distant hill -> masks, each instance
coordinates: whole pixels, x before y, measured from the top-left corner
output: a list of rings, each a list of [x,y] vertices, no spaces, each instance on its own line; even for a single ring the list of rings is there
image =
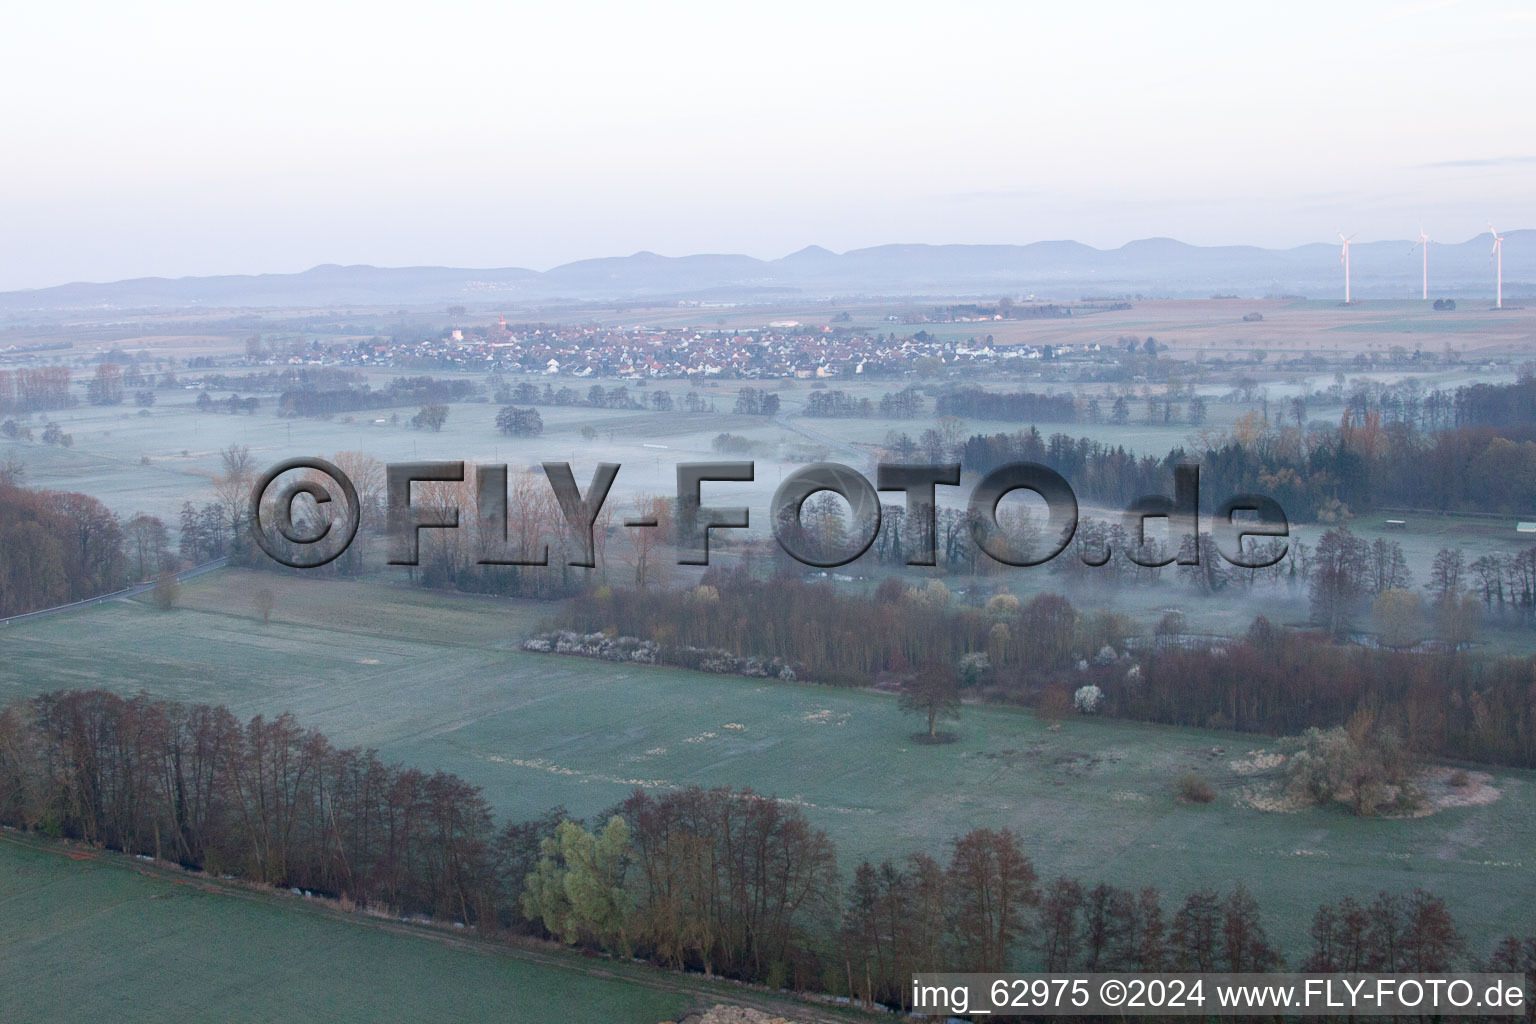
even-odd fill
[[[649,252],[579,261],[541,272],[518,268],[480,269],[322,265],[301,273],[140,279],[0,293],[0,311],[15,313],[94,309],[315,307],[450,304],[501,306],[558,300],[625,300],[662,301],[917,295],[1027,296],[1061,300],[1110,295],[1173,297],[1304,295],[1313,298],[1343,297],[1338,245],[1318,243],[1280,251],[1248,246],[1204,247],[1153,237],[1105,251],[1072,241],[1044,241],[1021,245],[884,245],[838,254],[814,245],[773,261],[726,253],[668,257]],[[1352,291],[1355,298],[1417,298],[1421,264],[1406,240],[1354,244],[1351,251]],[[1489,261],[1490,235],[1484,234],[1458,244],[1430,243],[1431,297],[1486,298],[1493,294],[1494,269]],[[1505,297],[1536,299],[1536,231],[1524,230],[1505,235]]]

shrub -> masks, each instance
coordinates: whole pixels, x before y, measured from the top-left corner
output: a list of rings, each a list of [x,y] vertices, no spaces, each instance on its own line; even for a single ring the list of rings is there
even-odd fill
[[[997,594],[989,599],[986,605],[986,610],[989,615],[1001,617],[1017,617],[1021,611],[1021,604],[1018,598],[1012,594]]]
[[[1408,751],[1392,730],[1371,731],[1369,721],[1351,722],[1352,728],[1308,729],[1301,738],[1301,748],[1287,761],[1288,787],[1292,793],[1324,806],[1336,799],[1347,802],[1357,816],[1370,816],[1383,809],[1405,812],[1418,804],[1422,798],[1412,779],[1416,768]]]
[[[1176,780],[1175,787],[1178,797],[1187,802],[1202,804],[1212,803],[1216,797],[1216,793],[1211,784],[1193,772],[1183,774]]]
[[[1071,693],[1063,686],[1051,686],[1042,693],[1036,705],[1036,711],[1039,716],[1048,720],[1057,721],[1066,717],[1071,713],[1073,707]]]
[[[968,688],[979,685],[983,680],[991,667],[990,658],[986,652],[968,652],[959,659],[958,667],[961,685]]]
[[[1349,769],[1355,758],[1355,747],[1346,731],[1339,726],[1324,731],[1314,727],[1307,730],[1302,739],[1302,748],[1288,761],[1289,787],[1315,804],[1323,805],[1329,803],[1346,786]]]
[[[1079,688],[1075,691],[1073,701],[1074,707],[1080,714],[1095,714],[1100,710],[1103,700],[1103,692],[1098,686],[1090,684]]]
[[[179,594],[179,582],[174,571],[166,570],[159,575],[152,590],[152,598],[156,606],[164,611],[168,611],[175,607]]]

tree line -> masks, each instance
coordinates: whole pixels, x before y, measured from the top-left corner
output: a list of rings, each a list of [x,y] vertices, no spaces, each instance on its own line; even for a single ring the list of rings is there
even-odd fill
[[[118,589],[126,583],[129,563],[124,551],[125,535],[117,516],[99,501],[81,493],[21,488],[0,480],[0,616],[7,616],[92,597]]]
[[[1069,394],[1056,395],[1028,392],[1003,393],[987,391],[980,388],[963,388],[940,395],[936,401],[936,414],[992,420],[1012,420],[1024,422],[1078,423],[1077,401]]]
[[[1536,442],[1515,428],[1463,427],[1422,434],[1404,422],[1383,424],[1374,412],[1360,419],[1346,410],[1338,427],[1313,429],[1273,427],[1252,413],[1240,419],[1232,431],[1205,436],[1203,449],[1173,448],[1162,456],[1140,455],[1124,447],[1059,433],[1046,437],[1034,426],[1012,433],[972,436],[954,451],[967,470],[985,472],[1012,461],[1042,462],[1064,475],[1079,496],[1098,502],[1121,504],[1146,493],[1171,493],[1173,467],[1182,462],[1199,462],[1203,486],[1218,494],[1263,493],[1277,500],[1292,521],[1325,520],[1393,508],[1519,514],[1536,506]]]
[[[514,385],[509,384],[498,374],[493,374],[489,383],[492,401],[500,405],[519,404],[554,406],[585,406],[594,408],[667,412],[677,409],[692,414],[715,411],[713,401],[690,392],[681,402],[675,401],[671,393],[663,390],[654,390],[637,399],[627,386],[606,387],[595,383],[587,389],[585,396],[575,388],[564,386],[557,389],[548,381],[542,389],[531,382],[524,381]]]
[[[325,390],[340,389],[364,383],[364,376],[361,371],[331,366],[309,366],[305,367],[287,367],[268,371],[239,374],[204,374],[201,379],[202,386],[212,389],[230,391],[282,392],[303,389]],[[176,386],[173,376],[168,386]]]
[[[184,502],[178,518],[179,549],[172,553],[169,528],[160,518],[140,512],[123,519],[98,500],[82,493],[31,489],[21,486],[21,468],[14,464],[0,465],[0,618],[85,599],[180,568],[180,563],[197,564],[228,555],[249,554],[249,546],[242,543],[250,488],[257,472],[248,447],[233,444],[219,453],[222,471],[215,479],[216,500],[200,505]],[[366,521],[376,530],[381,521],[382,465],[364,456],[343,452],[333,457],[359,483],[359,493],[367,495]],[[361,555],[342,556],[348,568],[358,568]],[[58,431],[57,424],[50,424],[45,436]]]
[[[1376,731],[1391,730],[1418,755],[1536,768],[1536,707],[1529,699],[1529,681],[1536,673],[1536,657],[1494,658],[1447,650],[1424,654],[1333,644],[1326,635],[1278,629],[1260,617],[1247,634],[1213,647],[1188,648],[1172,643],[1126,644],[1130,623],[1109,611],[1081,612],[1062,596],[1045,593],[1026,603],[1004,593],[981,607],[957,607],[947,587],[936,580],[921,590],[889,577],[870,594],[858,595],[782,576],[760,581],[745,571],[711,570],[696,590],[604,588],[579,594],[567,605],[563,624],[582,634],[608,632],[658,644],[660,661],[682,664],[689,650],[712,650],[789,665],[797,678],[832,685],[868,686],[883,678],[910,679],[926,666],[942,666],[977,697],[1053,710],[1072,707],[1072,695],[1086,684],[1100,688],[1102,713],[1150,722],[1285,735],[1346,724],[1358,713],[1370,714]]]
[[[976,829],[951,841],[945,860],[925,854],[861,863],[845,878],[832,841],[794,804],[742,790],[690,788],[651,792],[639,788],[590,827],[558,807],[533,820],[498,824],[480,790],[449,773],[385,763],[372,751],[340,747],[287,715],[238,721],[227,708],[69,690],[18,700],[0,712],[0,823],[275,886],[297,887],[386,915],[426,916],[477,928],[486,935],[533,934],[658,964],[906,1009],[912,971],[1095,970],[1272,971],[1287,963],[1266,932],[1260,906],[1245,889],[1199,889],[1168,905],[1155,887],[1122,888],[1066,877],[1042,879],[1018,836],[1007,829]],[[1531,971],[1536,938],[1505,937],[1486,960],[1472,957],[1447,905],[1429,891],[1417,891],[1325,903],[1313,915],[1308,948],[1296,961],[1301,970],[1441,971],[1468,964],[1496,970]]]
[[[71,372],[66,366],[49,366],[29,369],[0,370],[0,415],[20,414],[69,408],[74,402],[70,392]]]
[[[308,383],[282,391],[277,400],[279,415],[324,417],[340,413],[366,411],[397,406],[439,404],[468,400],[477,388],[470,380],[444,380],[429,376],[393,378],[386,389],[376,391],[366,384],[331,387]],[[287,379],[282,375],[262,375],[280,380]],[[316,378],[328,382],[332,378]]]

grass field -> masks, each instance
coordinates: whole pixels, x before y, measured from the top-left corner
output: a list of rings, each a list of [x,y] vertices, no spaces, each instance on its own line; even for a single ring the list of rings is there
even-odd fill
[[[953,746],[929,747],[908,742],[915,725],[887,695],[521,653],[516,645],[550,610],[549,606],[420,592],[378,584],[351,584],[225,571],[184,586],[183,607],[168,614],[134,601],[11,626],[0,633],[0,697],[9,698],[50,688],[94,686],[231,705],[239,716],[288,711],[342,743],[378,747],[388,758],[455,771],[483,788],[500,813],[517,819],[562,803],[579,815],[597,814],[638,785],[658,790],[691,784],[745,786],[797,803],[836,839],[845,868],[857,859],[942,851],[948,839],[971,828],[1007,826],[1019,832],[1044,876],[1066,873],[1128,885],[1156,884],[1171,893],[1241,881],[1255,892],[1289,953],[1299,951],[1313,907],[1324,899],[1425,886],[1445,895],[1479,949],[1503,932],[1528,928],[1536,894],[1536,776],[1523,772],[1493,773],[1494,801],[1410,819],[1356,819],[1341,809],[1263,810],[1276,784],[1260,753],[1273,748],[1263,737],[1075,718],[1054,729],[1026,712],[1001,708],[966,708]],[[1171,782],[1192,769],[1216,785],[1220,799],[1203,808],[1176,801]],[[278,595],[272,622],[263,627],[251,601],[259,583]]]
[[[0,838],[0,989],[6,993],[2,1015],[12,1021],[135,1021],[170,1020],[366,1022],[472,1020],[533,1024],[573,1021],[651,1024],[679,1016],[693,998],[627,979],[628,966],[590,968],[574,957],[545,955],[534,960],[486,947],[331,913],[282,896],[210,890],[169,873],[133,870],[127,858],[70,856],[62,849],[20,845]]]

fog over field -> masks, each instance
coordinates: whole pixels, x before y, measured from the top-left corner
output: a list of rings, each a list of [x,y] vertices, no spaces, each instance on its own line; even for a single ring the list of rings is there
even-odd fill
[[[1021,836],[1043,875],[1084,875],[1135,888],[1148,883],[1151,856],[1158,885],[1179,898],[1217,878],[1246,885],[1266,907],[1320,902],[1339,892],[1410,888],[1432,878],[1435,889],[1494,933],[1520,928],[1536,889],[1528,854],[1536,840],[1536,777],[1529,771],[1478,772],[1478,789],[1436,797],[1424,816],[1371,820],[1287,801],[1280,769],[1283,747],[1262,736],[1095,720],[1055,722],[1015,709],[968,707],[958,721],[959,742],[939,748],[916,745],[892,695],[548,657],[517,650],[545,611],[537,603],[431,598],[398,587],[293,579],[277,583],[272,622],[264,625],[253,601],[267,574],[230,571],[189,585],[172,622],[143,600],[10,627],[0,692],[5,698],[66,686],[106,686],[129,695],[144,685],[173,700],[225,703],[241,717],[292,712],[339,743],[378,748],[388,759],[449,770],[482,787],[498,813],[516,821],[560,804],[589,819],[620,801],[635,787],[663,793],[691,785],[748,787],[801,807],[850,861],[920,851],[942,856],[950,839],[973,827],[1011,828]],[[1204,807],[1179,801],[1168,780],[1197,771],[1221,792],[1219,802]],[[106,673],[68,642],[82,628],[115,655]],[[1286,949],[1303,948],[1306,920],[1292,918],[1271,927]]]
[[[1536,15],[1515,0],[1026,5],[829,2],[382,6],[345,0],[218,5],[155,0],[127,8],[26,5],[0,33],[0,355],[0,1013],[23,1020],[489,1020],[623,1024],[825,1024],[1051,1013],[913,979],[1044,974],[1058,995],[1105,971],[1162,994],[1170,977],[1261,977],[1264,1001],[1283,975],[1501,976],[1536,1003],[1536,154],[1530,75]],[[1360,1016],[1360,1002],[1305,1005],[1304,1016]]]

